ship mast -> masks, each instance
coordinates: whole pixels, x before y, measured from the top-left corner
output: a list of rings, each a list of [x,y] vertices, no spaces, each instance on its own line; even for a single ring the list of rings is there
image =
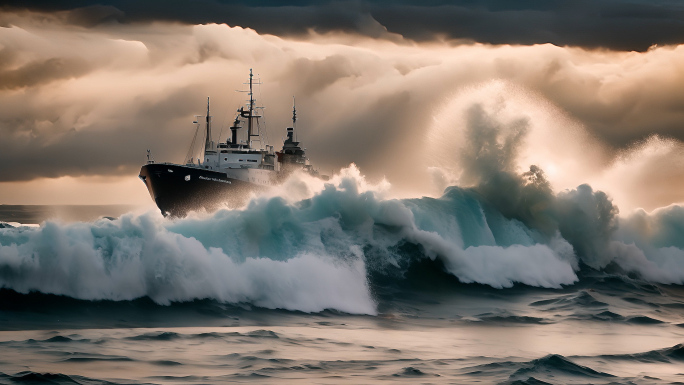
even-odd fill
[[[296,137],[297,133],[296,128],[296,122],[297,118],[296,113],[296,107],[295,96],[293,96],[293,113],[292,117],[294,136],[295,136],[294,140],[296,141]]]
[[[249,112],[248,127],[248,131],[247,144],[248,148],[251,148],[251,142],[253,122],[252,118],[254,115],[253,111],[254,111],[253,85],[253,73],[250,67],[249,90],[249,94],[250,98],[249,103]]]
[[[248,129],[247,136],[247,140],[246,147],[251,149],[251,137],[259,137],[259,134],[253,134],[253,118],[259,118],[260,116],[254,114],[255,106],[255,101],[253,97],[253,74],[252,69],[250,69],[249,90],[249,106],[248,111],[244,111],[242,106],[239,111],[242,118],[246,118],[248,123],[247,128]]]
[[[206,129],[205,150],[205,154],[207,151],[211,151],[211,124],[210,107],[209,96],[207,99],[207,104],[206,125]]]

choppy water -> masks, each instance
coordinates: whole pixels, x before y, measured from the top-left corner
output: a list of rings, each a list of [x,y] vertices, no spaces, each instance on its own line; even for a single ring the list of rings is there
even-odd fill
[[[632,280],[612,277],[588,278],[581,287],[559,290],[538,290],[522,287],[504,290],[488,289],[478,285],[463,285],[442,276],[436,286],[451,285],[450,289],[415,288],[408,294],[383,295],[379,300],[380,313],[374,316],[354,316],[330,310],[313,314],[258,308],[247,304],[229,305],[207,299],[161,307],[147,299],[120,302],[104,301],[91,302],[39,294],[2,293],[2,323],[9,331],[0,332],[0,383],[113,383],[196,384],[236,382],[276,382],[363,383],[389,381],[432,383],[522,383],[585,384],[634,383],[638,384],[677,383],[684,380],[684,321],[681,316],[684,305],[684,291],[679,288],[644,285]]]
[[[39,227],[0,228],[0,383],[93,384],[214,384],[230,382],[357,383],[388,382],[426,383],[583,384],[684,384],[684,209],[677,207],[619,217],[606,197],[586,186],[554,196],[542,187],[521,183],[519,191],[507,191],[527,198],[500,202],[486,189],[449,188],[443,197],[402,200],[386,199],[351,168],[326,185],[293,181],[283,191],[253,200],[247,208],[170,221],[153,212],[85,222],[46,221]]]

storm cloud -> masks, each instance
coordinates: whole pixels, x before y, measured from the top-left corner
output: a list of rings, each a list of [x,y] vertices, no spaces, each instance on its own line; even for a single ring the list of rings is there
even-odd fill
[[[283,36],[306,35],[310,30],[318,33],[339,32],[354,33],[370,37],[394,39],[398,36],[416,41],[430,41],[436,38],[470,41],[491,44],[519,44],[526,45],[550,43],[554,45],[644,51],[654,45],[682,44],[684,37],[684,5],[676,1],[659,0],[653,1],[585,0],[568,2],[561,0],[536,1],[472,0],[384,1],[380,0],[338,1],[233,1],[207,0],[188,2],[107,0],[103,1],[52,1],[30,0],[4,2],[15,9],[24,9],[47,12],[69,11],[68,22],[89,27],[105,23],[126,23],[160,21],[171,21],[189,24],[222,23],[254,29],[258,32]]]

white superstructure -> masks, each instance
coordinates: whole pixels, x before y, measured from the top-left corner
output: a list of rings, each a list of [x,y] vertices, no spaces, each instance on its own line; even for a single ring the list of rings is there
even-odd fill
[[[260,137],[258,132],[254,133],[253,126],[261,116],[255,114],[255,101],[253,97],[253,74],[250,69],[249,98],[248,109],[240,108],[231,130],[231,138],[223,143],[216,144],[211,138],[211,120],[209,98],[207,101],[206,132],[203,158],[195,160],[191,157],[186,161],[186,165],[224,173],[229,177],[252,183],[263,185],[272,185],[276,183],[276,176],[280,168],[276,160],[276,154],[273,146],[267,145],[263,148],[257,149],[252,147],[253,137]],[[238,142],[237,133],[240,128],[241,118],[247,122],[247,140]],[[259,138],[258,143],[264,142]]]

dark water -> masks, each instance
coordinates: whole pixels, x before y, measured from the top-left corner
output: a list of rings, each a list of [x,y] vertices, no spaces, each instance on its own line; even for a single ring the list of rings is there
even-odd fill
[[[6,227],[0,231],[0,384],[216,384],[234,382],[265,383],[364,383],[385,382],[485,384],[684,384],[684,210],[675,206],[654,213],[606,218],[596,192],[578,189],[544,207],[560,207],[546,217],[507,212],[475,190],[452,188],[440,199],[390,200],[364,187],[356,175],[343,175],[326,186],[311,187],[310,199],[292,199],[283,194],[255,199],[247,208],[170,221],[153,212],[80,222],[48,221],[37,227]]]
[[[0,360],[4,375],[0,383],[151,383],[158,384],[179,383],[272,382],[363,383],[375,382],[468,383],[638,384],[677,383],[684,380],[684,290],[680,287],[650,285],[629,279],[612,277],[587,278],[577,287],[559,290],[544,290],[521,287],[499,290],[472,284],[467,286],[437,274],[435,285],[452,285],[449,289],[412,288],[408,293],[395,292],[378,295],[379,315],[350,315],[331,310],[311,314],[293,311],[263,309],[247,304],[227,304],[207,299],[161,306],[146,298],[129,301],[88,301],[37,293],[23,295],[4,289],[2,295],[2,324],[7,331],[0,332]]]

